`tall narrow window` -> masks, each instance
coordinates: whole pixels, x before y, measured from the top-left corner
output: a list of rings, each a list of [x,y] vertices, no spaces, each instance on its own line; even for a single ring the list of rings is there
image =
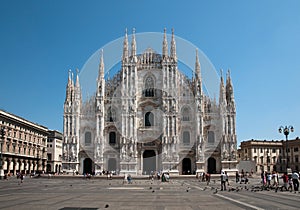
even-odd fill
[[[109,144],[116,144],[116,133],[114,132],[110,132],[109,135]]]
[[[148,111],[145,115],[145,126],[148,126],[146,127],[150,126],[154,126],[154,117],[153,113],[149,112]]]
[[[85,135],[85,145],[87,146],[91,145],[91,132],[86,132]]]
[[[214,143],[215,141],[215,135],[213,131],[208,131],[208,143]]]
[[[111,106],[108,110],[107,115],[107,121],[110,122],[115,122],[116,120],[116,112]]]
[[[185,145],[189,145],[190,143],[190,132],[188,131],[184,131],[183,134],[183,144]]]

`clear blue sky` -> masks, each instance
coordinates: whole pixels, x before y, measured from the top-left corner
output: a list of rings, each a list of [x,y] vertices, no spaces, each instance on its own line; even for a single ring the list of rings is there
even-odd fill
[[[193,43],[206,54],[217,69],[231,69],[237,107],[237,132],[239,141],[250,139],[283,139],[283,135],[278,133],[277,129],[281,125],[292,125],[296,128],[289,138],[300,136],[300,90],[299,86],[300,74],[300,1],[251,0],[245,1],[236,0],[220,1],[169,1],[70,1],[19,1],[1,0],[0,5],[0,66],[1,70],[0,81],[0,108],[52,129],[62,131],[63,115],[63,106],[68,73],[68,69],[82,68],[87,59],[97,50],[108,42],[124,35],[124,29],[136,28],[137,32],[162,32],[165,26],[169,29],[174,28],[177,35]]]

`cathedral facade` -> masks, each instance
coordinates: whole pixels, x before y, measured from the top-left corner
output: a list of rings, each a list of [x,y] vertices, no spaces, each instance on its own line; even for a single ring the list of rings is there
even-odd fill
[[[191,79],[178,69],[175,38],[173,30],[169,50],[166,30],[162,39],[162,53],[158,54],[151,48],[146,49],[142,54],[137,54],[136,47],[135,32],[129,45],[127,31],[124,38],[121,68],[112,78],[104,78],[104,66],[103,51],[100,58],[96,93],[83,103],[81,96],[81,90],[78,72],[75,81],[70,71],[66,92],[66,97],[64,105],[63,150],[63,171],[77,171],[81,173],[91,173],[104,170],[113,171],[120,174],[128,173],[137,175],[148,174],[152,171],[167,171],[173,174],[191,174],[200,172],[217,173],[221,170],[236,171],[237,138],[235,128],[236,112],[232,82],[229,72],[227,73],[226,84],[221,74],[219,100],[212,99],[205,95],[202,86],[201,67],[196,49],[195,60],[195,68]]]

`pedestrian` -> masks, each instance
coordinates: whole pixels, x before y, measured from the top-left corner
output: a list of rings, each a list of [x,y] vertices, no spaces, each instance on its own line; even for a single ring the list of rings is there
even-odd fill
[[[273,186],[276,187],[278,186],[279,181],[278,177],[278,173],[275,171],[274,170],[272,176],[273,182]]]
[[[240,182],[239,181],[240,176],[238,171],[236,171],[236,183]]]
[[[224,191],[222,190],[226,191],[226,175],[223,170],[222,172],[221,170],[221,191]]]
[[[127,177],[128,184],[132,184],[132,179],[130,174],[128,174]]]
[[[202,174],[202,182],[206,181],[205,180],[206,175],[204,171]]]
[[[294,171],[292,175],[292,178],[294,190],[295,192],[299,190],[299,173],[298,175],[297,171]]]
[[[24,177],[22,173],[21,172],[20,177],[21,183],[23,183],[23,181]]]
[[[270,187],[271,183],[272,177],[271,173],[268,173],[267,176],[267,184],[268,182],[267,187]]]
[[[281,190],[282,192],[284,187],[287,192],[288,190],[288,183],[289,179],[287,173],[288,172],[284,172],[283,176],[282,177],[283,181],[284,185],[283,183],[283,188]]]
[[[206,173],[206,181],[208,186],[210,182],[210,178],[212,176],[208,173]]]
[[[229,182],[227,171],[225,171],[226,181],[227,185],[230,185]]]
[[[262,181],[261,182],[264,187],[266,184],[266,172],[264,171],[262,171],[261,175],[261,179]]]

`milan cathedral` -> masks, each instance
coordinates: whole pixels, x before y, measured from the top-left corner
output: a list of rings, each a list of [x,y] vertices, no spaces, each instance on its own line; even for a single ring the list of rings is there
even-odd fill
[[[165,29],[162,39],[162,53],[159,54],[149,47],[141,54],[137,54],[135,32],[133,31],[130,47],[126,30],[123,45],[123,53],[120,70],[111,78],[105,78],[105,68],[102,50],[100,58],[96,93],[83,103],[82,99],[78,71],[74,82],[73,74],[70,70],[66,91],[66,98],[64,103],[63,152],[63,170],[73,170],[82,173],[92,173],[104,170],[113,171],[119,174],[132,174],[136,175],[149,174],[155,171],[167,171],[172,174],[192,174],[201,172],[218,173],[222,170],[235,172],[237,163],[236,155],[237,151],[236,122],[236,112],[233,87],[229,70],[225,82],[221,74],[219,100],[212,99],[205,95],[202,84],[201,67],[198,56],[198,52],[195,48],[195,66],[192,78],[190,78],[178,69],[175,38],[173,29],[169,48]]]

